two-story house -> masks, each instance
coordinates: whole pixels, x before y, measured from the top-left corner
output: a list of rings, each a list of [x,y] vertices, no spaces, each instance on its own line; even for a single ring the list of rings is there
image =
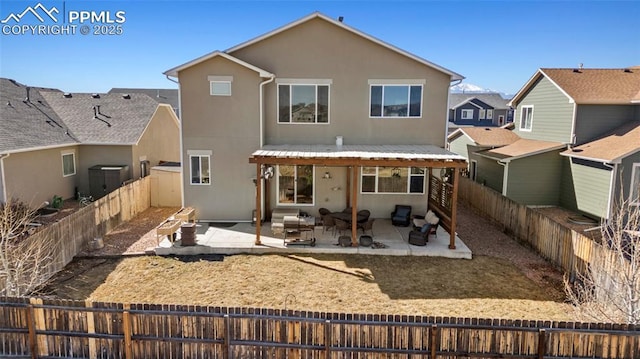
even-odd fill
[[[456,125],[469,126],[502,126],[513,120],[513,111],[508,104],[509,100],[504,99],[499,93],[451,93],[449,97],[449,121]]]
[[[515,109],[515,121],[514,132],[520,139],[508,145],[474,152],[479,156],[492,160],[485,163],[478,163],[477,176],[488,180],[486,184],[518,202],[536,205],[558,205],[579,211],[597,218],[608,218],[616,200],[622,198],[638,204],[638,184],[640,180],[640,137],[638,128],[640,119],[640,66],[623,69],[540,69],[534,75],[514,97],[510,103]],[[450,140],[450,149],[462,147],[452,142],[461,141],[459,136]]]
[[[388,218],[396,203],[410,205],[418,212],[426,211],[430,185],[429,168],[453,168],[467,167],[462,157],[444,150],[446,138],[448,89],[452,81],[461,80],[462,76],[319,13],[313,14],[224,51],[216,51],[166,71],[166,75],[178,78],[181,103],[182,160],[184,164],[184,203],[196,208],[200,219],[222,221],[249,221],[255,209],[259,218],[268,217],[273,208],[294,207],[311,214],[323,207],[337,211],[347,207],[370,209],[372,217]],[[443,213],[443,223],[455,222],[455,215]]]

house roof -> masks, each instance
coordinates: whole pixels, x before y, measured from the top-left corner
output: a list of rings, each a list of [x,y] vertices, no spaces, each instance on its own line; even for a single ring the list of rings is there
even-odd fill
[[[58,90],[35,87],[28,87],[11,79],[0,78],[0,153],[13,152],[35,148],[71,145],[78,142],[66,133],[67,128],[61,119],[41,95],[41,90],[62,95]],[[29,88],[29,100],[27,101],[27,88]]]
[[[640,100],[640,66],[623,69],[585,69],[557,68],[541,68],[536,73],[514,97],[511,102],[516,104],[542,76],[547,78],[573,102],[580,104],[629,104]]]
[[[640,121],[632,121],[593,141],[592,141],[562,152],[561,155],[607,163],[615,163],[632,154],[640,151]]]
[[[460,80],[464,78],[463,76],[411,53],[401,49],[347,25],[342,22],[335,20],[319,12],[315,12],[309,15],[269,32],[247,41],[230,48],[223,52],[215,51],[164,72],[165,75],[176,77],[179,71],[207,60],[216,56],[227,55],[231,54],[236,51],[273,36],[299,25],[314,19],[321,19],[384,47],[416,61],[429,67],[450,75],[452,80]],[[270,77],[270,74],[263,70],[267,76],[262,77]],[[239,59],[233,58],[239,61]]]
[[[168,104],[174,109],[179,109],[179,95],[177,89],[168,89],[146,88],[113,88],[107,93],[111,94],[114,93],[119,94],[123,94],[142,93],[147,95],[159,103]]]
[[[331,145],[265,145],[262,149],[256,150],[251,156],[250,160],[256,161],[259,157],[275,163],[279,161],[292,159],[297,161],[312,160],[344,160],[356,162],[361,161],[404,161],[408,167],[412,164],[408,161],[423,161],[456,162],[464,163],[466,158],[433,145],[345,145],[341,146]]]
[[[72,134],[80,143],[88,144],[131,145],[137,143],[157,108],[158,104],[155,100],[145,94],[137,93],[129,94],[128,98],[120,94],[102,94],[74,93],[69,97],[63,96],[61,92],[43,91],[42,95],[57,114],[62,118]]]
[[[237,64],[245,67],[258,73],[260,76],[265,78],[274,77],[274,75],[268,71],[262,69],[254,65],[248,63],[224,52],[217,50],[210,53],[175,67],[164,72],[165,75],[169,76],[178,77],[178,72],[195,65],[208,60],[219,56],[224,58]]]
[[[449,108],[454,109],[460,106],[473,100],[473,99],[477,99],[494,108],[495,109],[507,109],[509,108],[508,104],[509,100],[504,99],[500,94],[496,93],[451,93],[449,96]]]
[[[491,147],[496,147],[508,145],[517,141],[521,138],[511,130],[499,127],[461,127],[449,135],[447,139],[452,140],[462,135],[466,136],[478,146]]]
[[[565,147],[564,144],[557,142],[543,141],[527,139],[520,139],[510,144],[502,147],[489,150],[477,152],[479,155],[504,162],[509,162],[516,159],[532,156],[554,150],[557,150]]]

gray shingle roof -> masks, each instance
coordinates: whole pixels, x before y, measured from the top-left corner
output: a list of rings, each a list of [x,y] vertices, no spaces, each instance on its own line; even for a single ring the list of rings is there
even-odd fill
[[[507,109],[510,107],[506,104],[510,101],[505,99],[498,93],[450,93],[449,98],[449,109],[456,107],[475,98],[491,106],[495,109]]]
[[[179,108],[179,104],[178,89],[163,89],[141,88],[113,88],[107,93],[112,94],[114,93],[125,94],[142,93],[147,95],[159,103],[169,104],[174,110]]]
[[[120,94],[98,94],[100,98],[94,98],[90,93],[73,93],[70,97],[66,97],[60,92],[43,91],[42,95],[54,110],[62,119],[79,142],[86,144],[135,144],[143,133],[158,105],[156,101],[144,94],[136,93],[130,94],[130,98],[125,98]]]
[[[61,97],[62,93],[54,89],[46,89],[35,87],[29,87],[29,101],[25,101],[27,94],[27,86],[5,78],[0,78],[0,153],[40,147],[77,144],[76,140],[65,133],[66,127],[62,120],[50,106],[41,93],[48,92]]]

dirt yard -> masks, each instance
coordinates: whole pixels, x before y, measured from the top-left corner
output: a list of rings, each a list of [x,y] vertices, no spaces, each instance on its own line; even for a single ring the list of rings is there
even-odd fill
[[[474,260],[456,260],[440,258],[349,255],[250,255],[167,258],[145,256],[122,259],[84,259],[76,261],[59,274],[46,290],[48,295],[70,299],[140,303],[171,303],[182,304],[290,308],[319,311],[385,313],[524,319],[571,320],[571,309],[564,301],[561,274],[534,253],[516,242],[466,206],[460,205],[458,214],[458,234],[474,253]],[[84,254],[99,255],[139,252],[152,245],[155,238],[152,228],[178,209],[151,209],[130,222],[118,228],[105,238],[105,247],[102,251]]]

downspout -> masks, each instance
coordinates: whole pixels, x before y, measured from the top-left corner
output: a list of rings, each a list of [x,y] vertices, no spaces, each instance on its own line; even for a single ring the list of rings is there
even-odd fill
[[[2,184],[2,197],[0,197],[0,203],[6,203],[7,199],[6,182],[4,166],[4,159],[10,156],[10,152],[5,154],[0,154],[0,176]]]
[[[184,159],[183,142],[182,130],[183,130],[182,112],[181,91],[181,85],[179,81],[171,79],[169,75],[166,75],[166,78],[170,81],[176,83],[178,86],[178,107],[179,129],[179,140],[181,168],[181,182],[183,182],[180,187],[181,189],[181,205],[184,209],[185,205],[185,185],[184,187],[185,164],[183,160]]]
[[[259,108],[259,144],[259,148],[262,149],[264,140],[263,138],[264,126],[264,107],[263,109],[264,101],[264,86],[269,83],[273,82],[275,79],[275,75],[271,74],[268,79],[260,83],[259,90],[259,101],[260,99]]]
[[[616,162],[613,166],[607,163],[603,163],[604,166],[611,169],[612,171],[610,183],[610,189],[608,201],[607,210],[606,216],[607,220],[610,219],[611,213],[613,209],[614,201],[613,201],[615,194],[615,185],[618,169],[618,165]],[[623,190],[621,187],[621,191],[620,195],[623,196]]]

